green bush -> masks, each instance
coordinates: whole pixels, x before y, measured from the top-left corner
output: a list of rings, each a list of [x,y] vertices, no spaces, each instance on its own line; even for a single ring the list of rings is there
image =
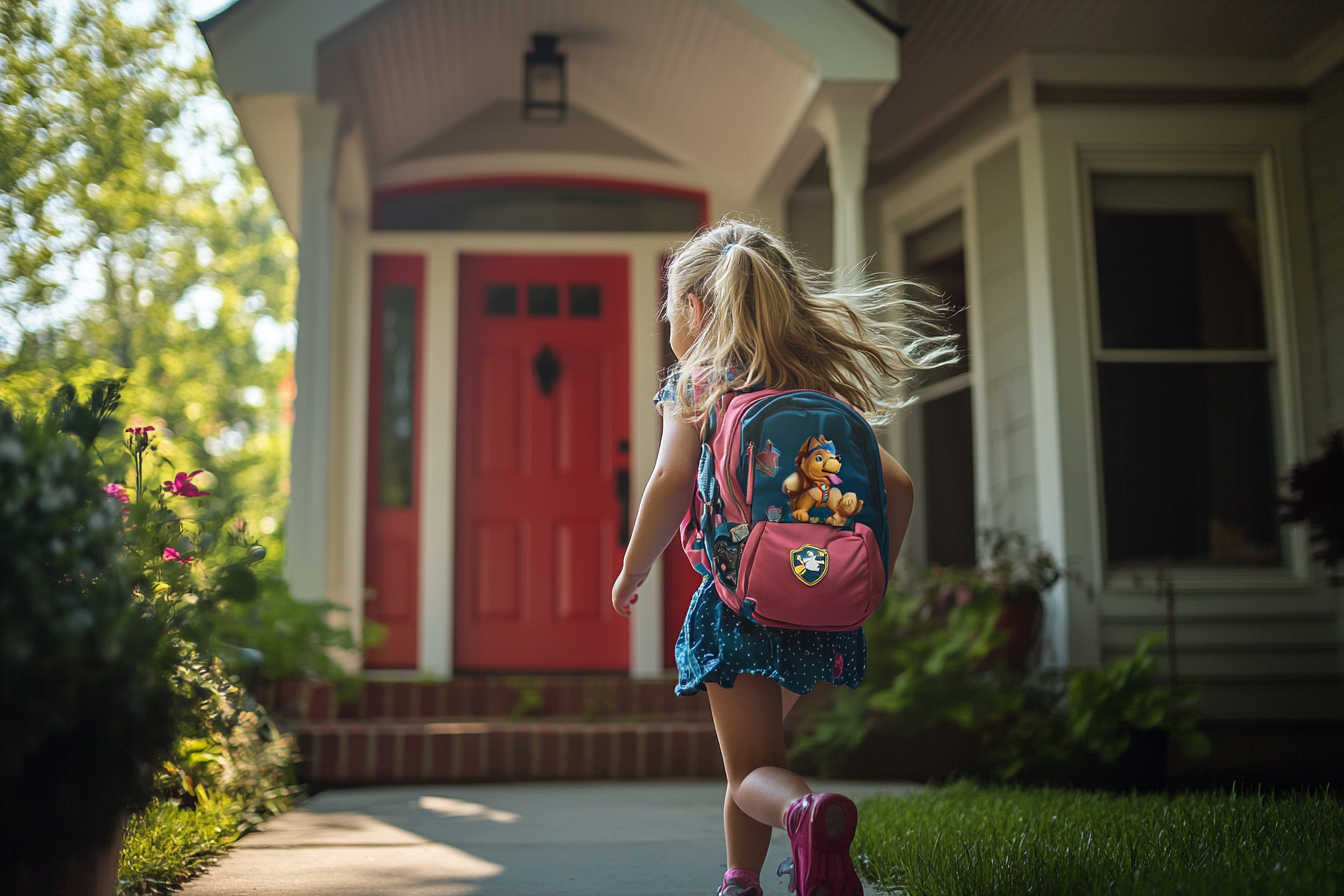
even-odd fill
[[[932,568],[904,587],[895,586],[865,626],[870,661],[861,688],[837,690],[830,705],[808,721],[791,748],[791,757],[814,765],[827,776],[842,773],[846,756],[879,731],[924,731],[949,726],[967,733],[979,744],[979,767],[959,769],[963,773],[982,773],[995,780],[1064,780],[1095,760],[1112,764],[1124,753],[1136,731],[1167,731],[1187,755],[1206,754],[1209,745],[1195,725],[1196,688],[1171,688],[1157,680],[1157,664],[1151,653],[1161,636],[1140,638],[1133,656],[1116,658],[1106,668],[1048,675],[1005,659],[1004,648],[1012,634],[1001,625],[1008,602],[1035,601],[1062,576],[1048,552],[1028,546],[1022,537],[990,531],[985,537],[985,561],[979,569]]]
[[[141,425],[107,438],[120,398],[120,381],[103,381],[82,402],[71,388],[62,388],[44,416],[19,419],[0,406],[0,565],[0,702],[7,734],[0,742],[0,801],[15,835],[1,838],[6,867],[56,867],[59,853],[105,841],[124,813],[146,804],[154,793],[185,810],[208,805],[235,835],[290,805],[294,738],[283,734],[245,689],[245,678],[277,673],[337,673],[340,668],[324,653],[330,646],[350,646],[349,633],[327,623],[328,608],[299,605],[265,562],[268,553],[234,514],[234,505],[202,487],[201,472],[178,472],[158,454],[157,429]],[[45,859],[22,862],[39,845]]]
[[[1323,793],[1282,796],[1255,794],[1191,794],[1175,796],[1108,795],[1065,790],[980,789],[966,782],[905,797],[879,797],[862,802],[854,850],[859,871],[882,891],[917,896],[1088,896],[1095,893],[1116,896],[1335,896],[1344,893],[1344,807],[1334,795]]]
[[[165,619],[133,590],[139,573],[126,557],[121,505],[107,494],[85,442],[63,430],[96,431],[116,403],[103,391],[88,414],[55,412],[44,419],[19,419],[0,405],[0,582],[0,714],[6,731],[0,742],[0,801],[21,839],[4,838],[4,849],[20,851],[58,830],[62,843],[89,844],[106,839],[123,809],[141,804],[151,796],[152,766],[167,757],[189,708],[171,680],[183,654]]]

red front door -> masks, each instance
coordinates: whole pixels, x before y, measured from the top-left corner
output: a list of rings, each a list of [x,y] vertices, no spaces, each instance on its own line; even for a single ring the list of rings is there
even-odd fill
[[[610,586],[620,566],[629,522],[622,495],[629,489],[628,396],[628,271],[625,257],[464,255],[460,265],[459,402],[457,429],[455,664],[458,670],[625,670],[628,666],[628,627],[610,606]]]

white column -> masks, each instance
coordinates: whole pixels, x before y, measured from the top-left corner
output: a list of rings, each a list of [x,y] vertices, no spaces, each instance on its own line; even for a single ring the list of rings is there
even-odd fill
[[[332,192],[339,107],[305,100],[299,104],[301,152],[301,232],[298,255],[300,276],[296,297],[298,332],[295,365],[297,391],[291,454],[291,489],[286,528],[285,575],[296,598],[315,601],[327,599],[327,567],[329,439],[331,416],[332,324]]]
[[[629,324],[631,352],[630,357],[630,477],[632,485],[629,508],[630,520],[635,519],[642,496],[642,490],[651,475],[657,455],[660,425],[650,396],[657,390],[662,353],[661,333],[657,321],[659,298],[657,291],[660,250],[643,247],[630,253]],[[629,673],[632,678],[656,678],[663,674],[663,564],[661,556],[656,561],[639,593],[639,601],[633,610],[629,628]]]
[[[865,257],[864,214],[863,201],[868,162],[869,126],[874,85],[863,82],[824,85],[812,110],[811,123],[825,143],[833,198],[833,264],[838,273],[853,272]]]

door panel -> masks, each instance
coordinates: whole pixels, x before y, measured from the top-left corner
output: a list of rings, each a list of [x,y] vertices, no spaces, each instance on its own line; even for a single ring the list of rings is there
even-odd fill
[[[466,255],[461,258],[456,544],[455,663],[459,670],[625,670],[628,666],[628,627],[610,606],[609,591],[622,559],[621,504],[617,496],[622,471],[628,476],[628,266],[624,257]]]

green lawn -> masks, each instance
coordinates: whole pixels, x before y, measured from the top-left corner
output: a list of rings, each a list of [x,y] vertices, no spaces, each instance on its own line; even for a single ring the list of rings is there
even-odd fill
[[[210,859],[221,854],[238,836],[238,814],[226,805],[218,808],[201,807],[194,811],[182,809],[171,803],[157,802],[128,819],[125,842],[119,864],[120,896],[165,893],[196,872]]]
[[[906,797],[876,797],[862,802],[854,852],[860,872],[880,890],[916,896],[1169,896],[1344,896],[1344,807],[1337,796],[1326,792],[1280,796],[1249,794],[1193,794],[1177,796],[1119,796],[1067,790],[985,789],[962,783]]]

